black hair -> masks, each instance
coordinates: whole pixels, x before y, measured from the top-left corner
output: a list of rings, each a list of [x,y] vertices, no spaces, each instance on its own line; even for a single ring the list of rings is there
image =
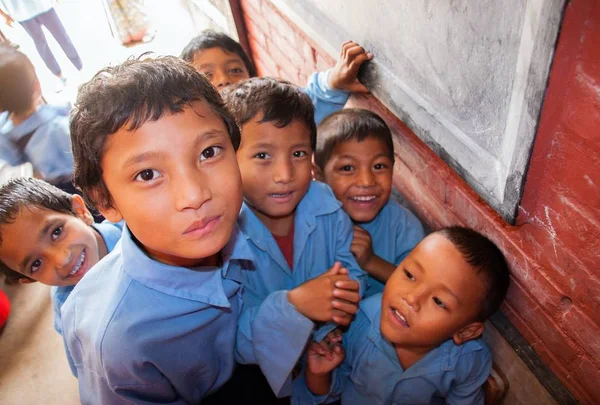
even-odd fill
[[[240,44],[226,34],[212,30],[204,30],[197,36],[191,39],[189,43],[184,48],[180,56],[184,60],[190,63],[193,62],[195,54],[200,51],[212,48],[220,48],[230,53],[233,53],[239,56],[243,62],[251,78],[257,76],[256,68]]]
[[[70,128],[74,162],[74,184],[83,191],[86,202],[95,207],[108,208],[112,206],[112,198],[102,178],[101,162],[105,149],[106,139],[124,126],[130,131],[140,128],[144,123],[160,119],[164,114],[181,113],[185,107],[196,101],[205,101],[214,113],[222,119],[228,130],[233,146],[237,151],[240,141],[240,131],[234,119],[226,108],[220,95],[205,77],[189,64],[176,57],[164,57],[149,59],[143,55],[138,59],[131,59],[117,66],[103,68],[88,82],[81,86],[71,117]]]
[[[252,119],[259,119],[258,123],[270,122],[280,129],[288,125],[296,119],[305,124],[309,131],[312,151],[316,146],[316,125],[314,119],[314,107],[311,100],[301,88],[284,80],[267,77],[254,78],[244,80],[227,87],[222,91],[222,95],[227,105],[241,127]]]
[[[17,218],[20,212],[24,209],[38,208],[76,216],[72,209],[72,196],[56,187],[42,180],[30,178],[17,178],[8,181],[0,187],[0,247],[3,242],[2,225],[13,223]],[[20,279],[31,279],[7,267],[0,258],[0,274],[4,275],[8,282],[14,282]]]
[[[394,149],[392,137],[389,127],[381,117],[375,113],[369,110],[354,108],[350,108],[340,110],[329,115],[321,122],[317,128],[317,144],[315,152],[315,164],[323,171],[327,163],[330,159],[334,149],[339,144],[353,140],[360,142],[368,138],[374,138],[379,140],[386,145],[386,152],[391,160],[394,161]]]
[[[461,254],[467,263],[473,267],[481,278],[486,282],[487,288],[478,318],[483,322],[499,308],[507,293],[510,283],[510,271],[506,260],[503,254],[497,246],[486,237],[472,229],[458,226],[454,226],[439,230],[438,232],[454,245]]]
[[[11,113],[23,113],[33,106],[37,80],[33,66],[30,60],[22,53],[17,50],[13,47],[6,44],[0,44],[0,111],[7,111]]]

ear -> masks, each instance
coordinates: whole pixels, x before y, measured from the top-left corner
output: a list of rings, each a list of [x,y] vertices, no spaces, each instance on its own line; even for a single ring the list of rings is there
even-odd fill
[[[98,204],[96,208],[104,217],[107,221],[115,223],[120,222],[123,218],[120,212],[113,201],[110,206],[105,207]],[[97,201],[99,200],[96,195],[95,189],[90,191],[94,200]]]
[[[484,322],[473,322],[465,326],[455,333],[452,337],[453,340],[456,345],[460,345],[470,340],[476,339],[482,335],[484,328]]]
[[[29,284],[34,283],[37,281],[26,277],[23,278],[19,278],[18,281],[19,284]]]
[[[71,198],[71,207],[76,216],[83,221],[88,225],[93,225],[94,221],[93,217],[90,212],[87,208],[83,199],[80,195],[73,194]]]
[[[312,177],[315,180],[319,181],[324,182],[324,178],[323,174],[321,170],[315,162],[314,154],[313,153],[312,160],[312,167],[311,171]]]

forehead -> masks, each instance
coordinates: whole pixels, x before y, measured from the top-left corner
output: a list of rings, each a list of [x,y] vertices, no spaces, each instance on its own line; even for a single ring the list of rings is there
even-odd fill
[[[243,61],[239,55],[233,52],[229,52],[222,48],[218,47],[214,47],[212,48],[204,49],[197,51],[194,55],[192,64],[198,68],[207,67],[210,65],[218,65],[230,63],[239,63],[243,64]]]
[[[227,128],[222,118],[215,113],[206,101],[196,101],[184,107],[182,112],[178,113],[165,112],[158,120],[145,122],[142,126],[132,131],[128,130],[129,122],[108,137],[105,143],[105,150],[102,161],[103,168],[107,168],[108,161],[127,159],[129,155],[160,149],[168,153],[172,148],[181,144],[192,142],[201,134],[207,131],[220,131],[228,135]]]
[[[479,303],[486,292],[486,285],[482,278],[478,275],[477,270],[466,261],[458,250],[451,242],[441,235],[435,233],[428,236],[411,252],[407,258],[414,263],[416,267],[422,268],[428,282],[448,288],[455,293],[461,302],[466,303]]]
[[[267,122],[259,123],[257,118],[253,118],[247,123],[242,126],[242,139],[241,146],[249,147],[258,145],[276,148],[280,147],[284,148],[293,145],[305,144],[310,147],[311,143],[311,136],[309,128],[300,120],[293,120],[286,126],[279,128],[272,122]]]
[[[364,159],[368,160],[376,158],[383,155],[384,156],[389,157],[391,151],[389,149],[385,142],[373,136],[369,136],[360,141],[355,138],[337,143],[332,151],[331,158],[340,157],[359,159]]]

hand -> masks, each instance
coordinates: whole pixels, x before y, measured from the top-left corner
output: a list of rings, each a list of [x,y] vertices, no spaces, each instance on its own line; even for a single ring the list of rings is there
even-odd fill
[[[9,15],[3,12],[1,13],[5,20],[6,25],[9,25],[7,26],[12,27],[13,22],[14,24],[14,19]]]
[[[369,266],[369,263],[375,255],[372,248],[372,241],[369,232],[365,230],[359,226],[355,225],[353,228],[353,240],[351,244],[350,251],[352,252],[361,268],[366,271]]]
[[[314,342],[310,342],[307,351],[307,372],[318,375],[329,373],[339,365],[343,360],[345,356],[344,350],[340,343],[334,343],[332,346],[325,338],[321,343]]]
[[[336,64],[329,74],[329,85],[334,89],[365,93],[369,90],[358,80],[357,76],[360,66],[366,61],[372,59],[373,55],[367,52],[359,45],[351,41],[346,41],[342,46],[341,54]]]
[[[359,292],[359,282],[349,279],[348,270],[342,267],[340,263],[336,262],[332,268],[320,276],[306,282],[288,293],[288,300],[301,314],[314,321],[326,322],[331,321],[335,322],[341,325],[348,325],[351,321],[358,308],[357,304],[360,299]]]

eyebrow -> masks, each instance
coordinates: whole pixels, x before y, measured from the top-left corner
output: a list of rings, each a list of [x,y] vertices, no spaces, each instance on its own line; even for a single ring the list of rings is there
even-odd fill
[[[238,58],[233,58],[226,60],[223,64],[239,63],[243,65],[244,64],[242,60]],[[205,63],[200,65],[199,67],[200,69],[205,68],[211,68],[217,65],[216,63],[208,62],[210,63]]]
[[[59,221],[60,220],[55,219],[49,221],[45,223],[44,227],[41,230],[38,235],[37,242],[41,241],[48,232],[55,226],[56,226]],[[27,271],[25,267],[31,260],[33,255],[29,254],[31,255],[28,255],[23,259],[19,265],[23,272]]]
[[[124,169],[130,166],[142,163],[148,160],[155,159],[161,159],[166,153],[159,151],[148,151],[131,157],[126,160],[122,167]],[[211,129],[197,135],[193,143],[193,148],[198,148],[201,143],[208,141],[212,139],[219,138],[226,136],[225,132],[217,129]]]

